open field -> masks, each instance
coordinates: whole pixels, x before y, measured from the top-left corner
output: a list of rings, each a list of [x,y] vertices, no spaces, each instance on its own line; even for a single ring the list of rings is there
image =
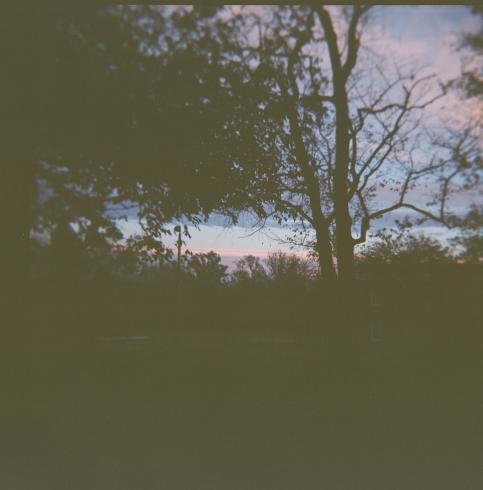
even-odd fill
[[[233,293],[222,290],[210,293],[214,301],[153,300],[157,293],[130,294],[131,303],[121,302],[117,311],[109,301],[124,295],[101,297],[95,290],[80,308],[66,292],[60,302],[38,301],[36,310],[24,311],[23,321],[37,319],[36,343],[20,343],[18,334],[3,355],[1,418],[3,422],[0,488],[20,490],[91,490],[130,489],[203,490],[420,489],[477,490],[483,486],[483,337],[477,321],[479,314],[477,298],[463,294],[450,305],[424,303],[411,314],[391,309],[393,321],[384,325],[383,340],[372,340],[367,322],[372,313],[351,301],[339,316],[328,304],[342,300],[335,295],[330,301],[308,301],[315,292],[302,293],[282,291]],[[59,333],[63,321],[64,337]],[[120,337],[134,337],[130,342]]]

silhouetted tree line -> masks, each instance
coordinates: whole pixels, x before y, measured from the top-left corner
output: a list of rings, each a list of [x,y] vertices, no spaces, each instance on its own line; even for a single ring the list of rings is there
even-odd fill
[[[374,244],[366,256],[355,263],[359,280],[351,283],[334,283],[317,278],[317,262],[278,252],[265,259],[249,256],[240,259],[233,270],[228,271],[216,253],[184,255],[180,270],[174,260],[140,262],[138,254],[124,250],[101,257],[84,254],[78,255],[77,270],[73,270],[75,262],[57,254],[49,255],[49,246],[39,250],[37,275],[23,289],[31,299],[29,308],[17,310],[9,323],[8,335],[12,335],[15,342],[55,349],[59,342],[76,345],[80,342],[95,343],[98,336],[121,335],[140,335],[161,339],[161,345],[175,338],[209,338],[210,334],[221,335],[220,339],[268,338],[275,342],[280,338],[319,343],[340,341],[367,345],[370,327],[375,319],[383,325],[385,338],[414,342],[438,342],[447,337],[475,333],[481,317],[481,266],[462,264],[448,256],[438,243],[423,237],[409,237],[397,242],[395,253],[391,252],[391,239],[385,238]]]
[[[12,6],[5,9],[3,35],[16,42],[6,43],[3,119],[8,122],[1,168],[2,256],[3,279],[23,282],[37,265],[31,258],[48,252],[31,237],[40,235],[52,243],[48,249],[60,274],[110,274],[111,270],[132,271],[148,260],[169,271],[176,269],[164,240],[171,233],[167,224],[178,218],[200,224],[213,210],[229,217],[235,224],[240,211],[254,212],[262,226],[269,218],[295,227],[298,238],[293,243],[310,247],[318,263],[318,274],[330,279],[354,277],[362,247],[375,220],[393,211],[408,210],[420,216],[419,224],[429,219],[463,231],[454,243],[466,261],[481,262],[481,209],[475,205],[465,218],[447,209],[451,191],[475,188],[479,181],[481,158],[472,125],[451,133],[414,136],[415,115],[444,95],[449,87],[442,87],[426,98],[418,91],[432,93],[432,78],[416,72],[390,71],[380,59],[374,67],[361,54],[362,32],[371,9],[365,5],[342,9],[337,28],[331,11],[322,6],[287,6],[268,8],[265,16],[255,12],[231,12],[229,7],[83,6]],[[259,281],[261,277],[315,277],[312,267],[282,256],[263,267],[245,262],[230,279]],[[182,274],[215,283],[226,281],[223,267],[215,256],[185,255]],[[427,208],[408,200],[408,192],[432,180],[436,190]],[[136,215],[143,234],[122,238],[118,221]],[[353,91],[354,81],[368,73],[386,73],[369,86],[365,98]],[[384,187],[395,190],[395,204],[379,207],[376,191]],[[469,49],[478,49],[478,35],[466,39]],[[405,244],[410,249],[429,244],[422,240]],[[324,68],[317,49],[327,57],[330,69]],[[345,54],[338,51],[340,38],[348,44]],[[401,172],[389,174],[384,165],[397,166]],[[365,263],[374,262],[374,248]],[[354,227],[359,227],[359,237],[351,236]]]
[[[152,249],[142,237],[132,237],[120,244],[93,243],[88,234],[82,239],[68,224],[55,227],[48,244],[36,242],[33,272],[35,277],[64,282],[79,280],[110,278],[126,281],[169,283],[181,285],[192,282],[206,286],[222,285],[227,286],[266,286],[273,285],[299,287],[322,281],[316,261],[310,257],[301,257],[294,254],[279,252],[270,253],[265,260],[250,254],[236,261],[233,270],[229,271],[227,266],[221,263],[221,257],[214,252],[202,253],[193,253],[188,250],[182,254],[178,263],[171,249],[154,246],[160,242],[153,243]],[[361,279],[432,279],[451,275],[455,271],[475,276],[481,273],[483,249],[480,235],[471,233],[472,226],[468,224],[468,234],[451,239],[446,247],[441,241],[413,231],[403,225],[398,229],[381,230],[357,258],[355,264],[357,277]]]

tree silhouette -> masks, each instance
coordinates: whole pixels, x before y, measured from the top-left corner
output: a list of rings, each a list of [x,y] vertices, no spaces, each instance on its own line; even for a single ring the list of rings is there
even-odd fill
[[[443,245],[439,240],[431,238],[421,233],[415,233],[404,227],[402,229],[389,231],[383,230],[378,233],[373,242],[367,245],[358,258],[358,265],[362,273],[371,277],[413,278],[422,277],[433,272],[442,265],[452,263],[453,259],[449,249]]]
[[[288,284],[307,281],[314,278],[316,274],[314,265],[310,260],[301,258],[293,254],[288,254],[281,252],[270,253],[265,262],[268,276],[271,280]]]
[[[459,236],[454,237],[451,242],[457,249],[457,257],[465,262],[473,264],[481,264],[483,260],[483,212],[482,207],[473,204],[469,212],[464,216],[454,220],[455,226],[459,228],[460,232]]]
[[[420,119],[424,109],[445,93],[444,88],[434,89],[432,76],[387,65],[368,57],[362,49],[368,6],[332,9],[321,6],[286,6],[236,12],[232,7],[76,7],[19,7],[6,9],[7,35],[19,39],[8,59],[8,102],[4,108],[14,136],[7,141],[1,209],[5,216],[9,253],[23,249],[26,258],[33,224],[52,230],[65,219],[90,243],[112,243],[119,239],[118,220],[129,213],[136,215],[146,238],[160,243],[170,220],[184,217],[197,224],[215,210],[229,216],[235,223],[240,210],[251,210],[259,217],[261,227],[269,218],[292,223],[310,234],[323,276],[334,280],[336,273],[333,258],[335,254],[339,279],[353,277],[354,248],[365,241],[372,222],[391,212],[406,210],[430,220],[448,223],[448,197],[456,181],[468,187],[479,159],[467,149],[468,133],[456,133],[450,145],[435,147]],[[437,188],[431,203],[423,207],[414,195],[425,183]],[[377,199],[382,189],[390,190],[395,202],[385,206]]]
[[[2,173],[2,208],[6,232],[6,265],[12,264],[11,255],[23,251],[18,261],[27,265],[30,233],[34,226],[51,233],[59,223],[67,220],[81,233],[88,233],[90,242],[95,236],[98,244],[101,234],[110,241],[119,239],[118,220],[129,213],[137,215],[146,235],[159,241],[166,229],[163,225],[172,218],[185,216],[196,222],[218,206],[229,212],[223,202],[233,180],[227,166],[216,155],[220,146],[233,141],[219,141],[214,147],[205,135],[207,129],[220,131],[224,121],[200,110],[201,94],[210,88],[210,82],[198,83],[205,60],[186,50],[181,58],[170,59],[172,36],[187,31],[174,26],[181,20],[171,10],[156,7],[92,6],[18,6],[5,9],[6,27],[5,34],[16,41],[6,60],[7,85],[4,92],[9,95],[3,109],[12,136],[6,143]],[[200,19],[206,12],[200,8]]]
[[[259,284],[265,282],[268,278],[267,272],[264,267],[259,258],[252,255],[247,255],[241,259],[237,260],[235,269],[231,274],[232,281],[239,284],[249,283],[254,284]]]
[[[476,33],[464,34],[460,47],[470,52],[470,60],[466,62],[466,64],[462,78],[458,84],[465,92],[468,97],[483,97],[483,83],[481,71],[481,63],[483,55],[483,23],[481,23],[479,31]],[[476,15],[483,19],[483,7],[474,5],[471,9],[474,15]]]
[[[215,285],[220,284],[224,281],[227,268],[227,266],[221,264],[221,257],[213,251],[206,253],[189,253],[185,254],[184,261],[185,263],[183,269],[194,277],[198,281],[207,285]]]
[[[418,215],[420,224],[427,219],[449,225],[448,201],[453,182],[467,180],[477,165],[477,158],[466,149],[470,136],[467,132],[455,133],[451,147],[440,144],[443,137],[421,124],[425,109],[445,94],[446,88],[437,84],[433,75],[414,69],[404,69],[367,56],[361,47],[369,8],[357,6],[336,11],[321,7],[285,6],[235,14],[228,9],[200,21],[192,11],[179,17],[196,32],[210,33],[210,37],[191,35],[181,49],[181,61],[188,51],[206,59],[200,77],[204,110],[213,114],[225,114],[222,135],[212,126],[205,136],[229,164],[233,179],[240,178],[245,198],[236,202],[240,192],[228,193],[227,207],[252,209],[259,216],[261,227],[270,216],[280,222],[293,220],[302,230],[316,235],[312,240],[322,273],[326,278],[335,278],[333,255],[337,257],[338,278],[353,278],[354,248],[366,241],[367,233],[374,221],[389,213],[405,211]],[[428,205],[421,206],[421,194],[426,184],[435,189]],[[221,144],[230,134],[247,145]],[[383,192],[390,192],[393,202],[387,205],[377,198]],[[357,237],[352,236],[355,228],[360,229]],[[204,85],[209,78],[214,85]],[[345,43],[344,53],[339,47]]]

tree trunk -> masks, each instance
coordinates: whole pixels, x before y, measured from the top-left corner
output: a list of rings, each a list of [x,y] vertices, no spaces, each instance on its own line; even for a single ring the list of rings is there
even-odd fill
[[[288,113],[290,125],[295,144],[297,158],[307,191],[307,195],[309,199],[313,222],[316,233],[316,249],[318,257],[321,276],[330,280],[336,280],[336,273],[332,258],[332,250],[328,227],[329,225],[322,211],[320,192],[320,185],[310,164],[310,158],[304,144],[299,124],[296,106],[292,104]],[[292,86],[296,86],[295,81]]]
[[[337,279],[336,271],[334,266],[329,234],[327,226],[323,225],[316,225],[316,245],[321,276],[325,279],[332,281]]]
[[[349,210],[348,187],[349,155],[349,145],[350,143],[348,107],[347,97],[344,86],[341,83],[335,91],[336,109],[336,159],[334,185],[334,201],[336,232],[336,249],[338,276],[340,280],[351,280],[354,276],[354,247],[352,233],[352,222]]]
[[[325,34],[330,58],[332,73],[333,97],[336,114],[336,147],[334,185],[334,204],[336,231],[336,249],[338,276],[340,280],[351,280],[354,276],[354,243],[351,231],[352,220],[349,211],[348,185],[350,133],[349,107],[346,86],[347,80],[357,58],[358,42],[355,31],[360,11],[354,12],[348,38],[348,52],[345,64],[342,63],[341,55],[338,48],[337,36],[329,13],[322,7],[318,7],[317,12]]]

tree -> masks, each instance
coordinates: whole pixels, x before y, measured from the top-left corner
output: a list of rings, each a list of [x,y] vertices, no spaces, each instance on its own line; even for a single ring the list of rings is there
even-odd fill
[[[314,265],[310,260],[301,258],[293,254],[288,254],[281,252],[270,253],[265,261],[268,277],[273,281],[287,283],[296,283],[302,281],[307,281],[313,279],[316,275]]]
[[[410,227],[403,227],[398,230],[387,231],[382,229],[376,236],[374,241],[366,247],[357,260],[359,268],[367,274],[372,275],[384,274],[399,277],[415,277],[430,273],[436,268],[444,264],[448,264],[453,261],[449,249],[440,242],[421,233],[410,233]]]
[[[454,224],[460,231],[460,235],[455,237],[451,241],[452,245],[456,247],[456,251],[457,257],[465,262],[472,264],[481,264],[483,260],[483,208],[473,204],[466,216],[455,218]]]
[[[21,83],[10,80],[6,118],[12,121],[15,137],[9,140],[7,166],[13,177],[7,176],[2,211],[18,201],[19,189],[29,189],[29,198],[17,206],[19,217],[5,216],[11,225],[12,251],[27,244],[39,198],[42,202],[43,224],[57,225],[49,211],[67,216],[77,230],[97,239],[102,234],[115,241],[117,220],[132,207],[147,239],[160,242],[170,219],[185,217],[197,223],[216,210],[236,220],[240,210],[252,210],[263,224],[271,217],[281,222],[291,221],[304,232],[308,231],[324,277],[335,279],[334,254],[337,258],[338,277],[352,278],[355,246],[363,244],[373,220],[402,209],[447,224],[448,196],[455,180],[467,185],[478,159],[465,150],[465,133],[458,134],[452,148],[441,146],[437,155],[420,118],[422,111],[445,92],[432,89],[433,78],[416,70],[404,70],[380,63],[364,52],[362,39],[369,9],[364,6],[336,9],[320,6],[287,6],[237,12],[235,8],[201,7],[176,8],[109,6],[98,9],[93,7],[16,9],[8,11],[11,38],[19,37],[14,56],[9,56],[10,72],[18,73]],[[437,184],[434,199],[424,208],[410,197],[424,184]],[[395,199],[391,205],[380,205],[379,194],[390,189]],[[351,235],[357,225],[359,237]]]
[[[206,284],[214,285],[221,284],[225,278],[227,266],[221,264],[221,257],[213,251],[206,253],[196,253],[198,254],[186,253],[184,259],[185,263],[183,269],[190,274],[194,276],[196,280]]]
[[[257,257],[250,255],[244,257],[236,262],[236,267],[231,276],[234,282],[240,284],[261,284],[270,281],[284,284],[305,282],[313,279],[317,276],[315,264],[312,260],[299,257],[294,254],[289,254],[279,251],[270,254],[263,262]]]
[[[462,89],[463,99],[481,99],[483,95],[483,84],[481,70],[481,64],[483,56],[483,20],[483,7],[475,6],[470,10],[481,19],[479,32],[463,34],[459,48],[469,54],[471,59],[465,60],[464,68],[461,78],[453,81],[458,89]],[[482,234],[483,224],[482,207],[473,202],[466,215],[453,216],[452,220],[453,226],[460,231],[460,235],[455,237],[450,241],[456,249],[456,254],[459,259],[472,264],[480,264],[483,256],[483,239]],[[459,159],[462,166],[468,166],[467,159],[468,153],[473,152],[473,159],[478,162],[480,170],[482,166],[481,159],[481,153],[478,141],[474,141],[471,146],[466,148],[466,152],[462,152],[457,146],[453,144],[455,157]],[[475,186],[479,183],[478,174],[473,176],[474,180],[471,184]],[[481,122],[477,119],[475,127],[480,128]]]
[[[255,158],[236,147],[218,147],[236,175],[244,176],[245,206],[257,212],[262,224],[271,216],[281,222],[291,220],[303,230],[314,234],[313,244],[322,274],[331,280],[336,277],[333,254],[336,258],[339,279],[352,279],[355,247],[364,243],[374,221],[397,210],[419,215],[419,224],[427,219],[448,225],[448,198],[454,182],[469,182],[479,159],[465,150],[470,135],[463,132],[453,135],[456,140],[451,148],[435,144],[442,138],[423,124],[424,110],[446,93],[446,87],[439,85],[434,76],[417,69],[404,69],[370,56],[363,49],[362,37],[370,7],[360,6],[335,10],[320,6],[283,6],[245,14],[224,12],[204,21],[204,28],[211,33],[211,45],[192,38],[188,43],[192,52],[212,53],[211,77],[219,82],[217,91],[203,93],[207,109],[220,114],[227,108],[224,132],[245,136],[259,156]],[[429,204],[421,206],[421,192],[429,184],[434,191]],[[387,205],[378,198],[382,192],[391,194],[393,202]],[[208,138],[215,147],[219,132],[207,132]],[[352,235],[356,226],[359,230],[358,237]]]
[[[68,278],[74,276],[78,276],[82,273],[84,263],[83,250],[83,245],[71,227],[68,222],[64,221],[56,226],[52,234],[49,248],[50,256],[49,262],[53,269],[54,275],[58,277]]]
[[[259,258],[252,255],[248,255],[236,261],[236,268],[231,274],[232,280],[236,283],[254,283],[258,284],[262,283],[268,279],[267,273]]]
[[[464,91],[468,97],[483,97],[483,83],[481,69],[481,64],[483,56],[483,22],[480,26],[479,32],[466,34],[463,36],[460,48],[469,51],[471,58],[466,64],[462,77],[458,84]],[[473,13],[483,19],[483,8],[480,6],[473,6],[471,9]]]
[[[2,43],[9,51],[6,57],[5,119],[9,125],[2,162],[2,204],[7,232],[3,245],[12,250],[4,255],[12,266],[11,276],[19,275],[20,270],[16,264],[28,266],[30,233],[35,226],[45,229],[52,233],[59,224],[72,223],[75,228],[89,226],[91,232],[100,232],[101,228],[110,232],[115,228],[114,221],[105,215],[104,201],[114,188],[112,176],[107,171],[112,164],[103,150],[115,141],[126,141],[118,131],[128,118],[127,111],[119,110],[128,96],[137,90],[133,86],[130,92],[124,82],[122,90],[110,76],[108,58],[112,62],[113,46],[125,54],[125,66],[133,61],[133,45],[130,32],[120,37],[123,25],[116,26],[107,10],[90,7],[27,6],[9,6],[3,11],[6,22],[2,32],[10,39]],[[125,41],[127,47],[123,50],[119,49]],[[12,260],[12,252],[18,260]]]
[[[12,138],[7,138],[2,166],[2,208],[6,232],[6,265],[12,264],[12,255],[23,249],[19,263],[28,264],[29,237],[33,227],[51,233],[60,222],[67,221],[90,242],[106,240],[111,244],[121,237],[116,223],[128,212],[136,213],[147,238],[159,241],[167,230],[164,224],[172,218],[184,216],[196,222],[219,206],[229,213],[223,201],[230,188],[231,174],[212,150],[223,144],[220,140],[215,147],[207,145],[206,128],[219,131],[220,120],[201,110],[203,90],[215,94],[212,82],[198,83],[205,59],[186,49],[181,58],[171,59],[172,44],[177,35],[200,38],[200,28],[193,32],[183,27],[176,10],[154,7],[104,6],[31,7],[22,6],[5,9],[5,34],[16,41],[6,57],[7,88],[3,91],[9,96],[3,108]],[[198,21],[206,14],[205,9],[195,9]],[[180,37],[178,47],[185,42]]]

